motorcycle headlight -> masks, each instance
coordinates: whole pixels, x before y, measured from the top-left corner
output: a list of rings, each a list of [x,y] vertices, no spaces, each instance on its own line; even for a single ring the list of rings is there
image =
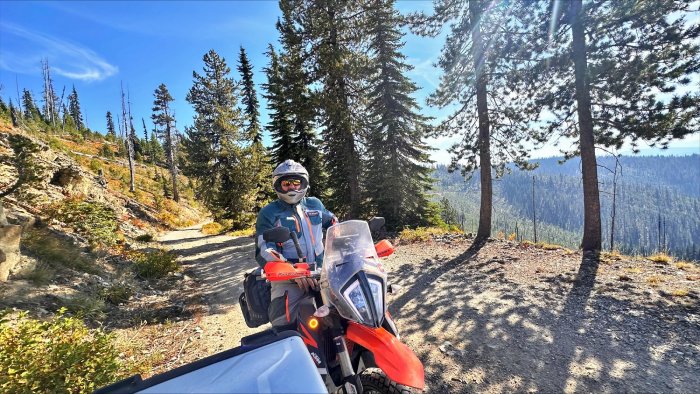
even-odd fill
[[[380,316],[384,315],[383,292],[382,283],[377,280],[373,279],[368,280],[373,299],[375,308],[377,309],[376,313]]]
[[[347,287],[343,294],[357,314],[364,322],[371,322],[374,320],[368,304],[364,294],[362,291],[360,284],[358,280],[355,280],[351,285]]]

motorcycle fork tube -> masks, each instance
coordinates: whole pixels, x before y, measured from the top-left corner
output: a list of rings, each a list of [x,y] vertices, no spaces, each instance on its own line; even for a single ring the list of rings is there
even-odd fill
[[[343,336],[336,336],[334,339],[336,350],[339,360],[343,377],[344,378],[354,375],[354,372],[349,354],[348,353],[346,344]]]

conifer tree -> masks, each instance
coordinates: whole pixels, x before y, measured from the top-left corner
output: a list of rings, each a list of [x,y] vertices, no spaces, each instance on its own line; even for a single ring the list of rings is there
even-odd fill
[[[109,140],[115,141],[116,139],[116,133],[113,119],[112,115],[110,111],[107,111],[106,115],[107,127],[107,136]]]
[[[243,118],[237,106],[237,86],[234,80],[229,76],[230,70],[225,60],[211,49],[203,58],[204,64],[203,75],[193,71],[193,85],[187,95],[187,101],[194,106],[195,114],[193,126],[186,129],[186,139],[183,141],[189,161],[187,169],[189,174],[196,178],[198,195],[212,212],[217,220],[231,220],[234,227],[244,227],[250,224],[254,218],[253,211],[255,199],[255,185],[251,179],[249,158],[245,154],[243,145],[246,141],[243,129]]]
[[[156,131],[165,144],[163,144],[166,154],[166,158],[172,181],[172,192],[173,200],[179,202],[179,197],[177,181],[177,175],[178,171],[177,166],[175,148],[176,138],[175,134],[176,132],[174,124],[175,120],[173,112],[169,104],[174,101],[165,84],[160,84],[154,93],[154,98],[152,119],[156,127]],[[145,128],[145,120],[143,123]]]
[[[245,118],[245,135],[250,144],[246,147],[246,154],[249,158],[251,164],[250,171],[250,175],[256,190],[255,207],[256,213],[268,203],[268,195],[272,192],[269,181],[272,171],[270,160],[267,153],[267,149],[263,146],[261,128],[259,118],[259,105],[253,79],[253,68],[248,59],[244,49],[241,45],[240,49],[238,70],[241,75],[243,113]]]
[[[292,123],[292,158],[302,164],[307,170],[313,186],[310,193],[322,197],[325,193],[326,185],[323,161],[323,156],[320,148],[321,142],[318,138],[314,129],[316,110],[311,90],[308,86],[312,83],[309,75],[305,68],[304,62],[305,56],[301,28],[293,21],[293,12],[296,5],[295,0],[281,0],[279,4],[282,14],[282,19],[277,21],[277,25],[283,50],[280,54],[280,64],[282,83],[288,107],[287,112]]]
[[[360,180],[363,164],[360,158],[358,143],[360,131],[357,120],[361,117],[353,113],[353,108],[357,109],[361,108],[358,96],[358,62],[362,57],[358,50],[362,34],[359,29],[364,15],[359,9],[359,4],[349,0],[330,0],[321,2],[306,1],[298,6],[295,12],[304,33],[304,46],[314,49],[307,54],[314,70],[314,81],[321,84],[317,102],[320,110],[323,141],[323,149],[328,177],[327,185],[332,192],[326,200],[329,207],[339,216],[345,218],[358,218],[362,207],[362,192]]]
[[[525,146],[527,142],[537,145],[545,141],[545,136],[533,131],[529,126],[539,115],[538,107],[529,102],[531,95],[526,91],[519,75],[523,66],[532,62],[528,43],[523,39],[524,33],[533,24],[528,16],[526,3],[519,1],[506,2],[487,7],[488,3],[477,0],[458,2],[446,0],[435,0],[433,15],[415,14],[410,17],[415,31],[420,34],[436,36],[447,23],[450,29],[437,64],[443,71],[438,88],[427,100],[430,105],[445,107],[457,104],[454,112],[437,127],[435,134],[441,136],[462,135],[461,141],[450,148],[452,155],[451,170],[460,169],[463,175],[469,177],[476,169],[480,168],[481,197],[477,240],[485,240],[491,235],[492,201],[492,166],[498,176],[502,175],[508,162],[513,162],[522,169],[529,169],[533,166],[526,161],[531,147]]]
[[[534,12],[544,16],[537,35],[529,41],[540,44],[536,47],[540,62],[530,75],[533,92],[538,87],[540,102],[553,116],[545,126],[545,131],[579,140],[567,157],[581,155],[584,209],[584,232],[581,245],[584,250],[602,250],[602,236],[596,153],[596,145],[619,148],[628,140],[635,149],[639,140],[649,141],[663,148],[672,139],[700,131],[700,96],[696,90],[678,88],[690,85],[693,75],[697,76],[700,69],[700,47],[697,42],[700,32],[697,23],[689,23],[686,18],[693,12],[691,2],[666,0],[653,2],[600,0],[584,4],[581,0],[567,2],[538,1]]]
[[[416,102],[410,95],[418,89],[404,74],[412,67],[405,63],[405,56],[400,53],[403,35],[399,29],[399,14],[394,8],[394,0],[374,0],[368,5],[369,21],[367,32],[370,38],[369,47],[375,72],[370,79],[368,114],[371,120],[367,146],[366,176],[368,196],[375,213],[386,218],[387,228],[395,229],[405,226],[425,225],[426,210],[429,202],[426,194],[431,188],[429,148],[421,139],[427,129],[426,118],[419,114]]]
[[[76,89],[73,84],[72,91],[68,97],[69,103],[68,108],[68,112],[74,123],[76,130],[81,131],[84,127],[83,118]]]
[[[283,82],[281,67],[277,53],[270,43],[267,53],[266,53],[270,60],[269,66],[264,69],[267,77],[267,83],[262,85],[267,93],[264,96],[268,104],[267,108],[270,114],[270,122],[266,127],[271,136],[273,144],[271,148],[271,156],[272,162],[276,165],[290,158],[294,158],[292,128],[286,94]]]
[[[19,125],[19,117],[17,113],[17,111],[13,104],[12,99],[10,99],[9,102],[9,110],[12,123],[13,127],[18,127]]]
[[[24,117],[28,119],[41,120],[41,116],[37,107],[30,91],[26,89],[23,89],[22,104],[23,109],[24,107]]]
[[[126,153],[130,175],[130,191],[135,193],[135,169],[133,139],[131,138],[131,134],[129,126],[130,110],[127,113],[127,104],[125,100],[125,96],[122,84],[121,89],[121,99],[122,115],[120,125],[121,135],[125,137],[124,140]]]

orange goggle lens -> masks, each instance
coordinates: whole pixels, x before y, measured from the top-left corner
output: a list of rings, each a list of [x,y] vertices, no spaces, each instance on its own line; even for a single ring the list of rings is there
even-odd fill
[[[280,184],[282,187],[299,186],[301,185],[301,181],[299,180],[282,180]]]

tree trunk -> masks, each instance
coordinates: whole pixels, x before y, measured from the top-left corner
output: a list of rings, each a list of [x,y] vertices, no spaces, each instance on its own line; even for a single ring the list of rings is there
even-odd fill
[[[478,74],[476,78],[476,94],[479,132],[477,141],[479,147],[481,186],[480,214],[476,240],[480,241],[489,238],[491,234],[492,210],[492,187],[490,141],[490,125],[488,113],[487,88],[488,81],[487,76],[483,71],[484,44],[478,22],[481,17],[481,4],[477,1],[469,1],[470,20],[473,26],[471,30],[472,38],[472,50],[475,70]]]
[[[602,242],[600,208],[597,168],[591,106],[590,90],[587,75],[587,60],[585,34],[582,18],[582,0],[572,0],[571,4],[570,13],[572,20],[572,54],[575,67],[575,80],[577,108],[580,138],[580,149],[582,165],[582,174],[584,205],[584,230],[581,246],[584,251],[600,251]]]
[[[175,155],[175,148],[172,134],[172,130],[169,124],[166,131],[166,143],[168,146],[168,164],[171,176],[173,189],[173,200],[179,203],[179,196],[177,184],[177,171]],[[168,114],[166,109],[166,111],[166,117]]]

